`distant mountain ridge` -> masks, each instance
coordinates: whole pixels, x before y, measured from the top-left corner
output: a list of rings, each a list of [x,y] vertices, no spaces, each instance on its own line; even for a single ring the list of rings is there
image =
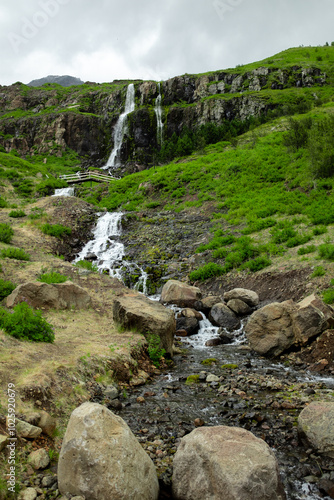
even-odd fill
[[[74,85],[80,85],[84,83],[80,78],[72,77],[74,76],[65,75],[61,76],[55,75],[47,75],[49,76],[38,79],[33,80],[29,83],[28,84],[29,86],[36,87],[41,86],[46,83],[56,83],[65,87],[68,87]]]

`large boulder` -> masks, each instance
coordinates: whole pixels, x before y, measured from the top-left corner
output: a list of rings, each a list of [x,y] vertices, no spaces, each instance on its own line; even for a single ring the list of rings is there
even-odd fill
[[[333,323],[333,310],[313,294],[299,303],[295,303],[291,300],[280,303],[271,303],[254,312],[247,323],[245,330],[251,348],[262,355],[277,356],[294,345],[305,345],[312,339],[320,334]]]
[[[111,498],[115,500],[157,500],[159,492],[158,480],[154,465],[124,421],[102,405],[87,402],[78,407],[71,415],[63,441],[58,464],[58,483],[60,492],[66,497],[79,496],[92,500],[107,500]]]
[[[300,414],[298,418],[298,430],[301,436],[306,438],[309,443],[317,452],[325,455],[334,458],[334,402],[326,402],[319,401],[308,404]]]
[[[291,300],[280,303],[276,302],[269,304],[254,312],[248,321],[245,330],[250,346],[254,350],[261,355],[278,356],[292,345],[294,341],[294,336],[292,326],[292,320],[291,315],[295,308],[294,301]]]
[[[115,298],[113,305],[113,315],[114,321],[118,323],[125,328],[129,329],[133,328],[146,336],[153,334],[158,335],[161,340],[161,345],[171,357],[173,353],[173,343],[176,326],[174,314],[172,310],[168,309],[158,302],[149,299],[143,295],[130,290],[123,295]]]
[[[223,303],[216,303],[211,309],[209,316],[209,320],[216,326],[223,327],[230,331],[238,329],[241,325],[240,321],[233,311]]]
[[[237,427],[215,426],[217,427],[202,427],[194,430],[182,439],[174,458],[173,467],[173,499],[182,500],[282,500],[286,498],[279,476],[277,462],[274,454],[266,443],[248,431]]]
[[[170,304],[174,304],[180,307],[194,307],[194,304],[201,299],[202,295],[200,289],[198,288],[176,280],[169,280],[163,287],[160,299],[162,303]]]
[[[297,309],[292,313],[294,335],[295,335],[295,343],[306,344],[311,339],[317,336],[326,329],[334,325],[334,310],[323,302],[314,293],[301,301],[297,305]]]
[[[53,309],[69,309],[73,307],[75,308],[84,309],[90,307],[92,302],[88,293],[81,287],[69,281],[68,282],[53,284],[49,284],[41,282],[28,282],[18,286],[6,299],[6,303],[7,307],[11,308],[21,302],[26,302],[34,308]]]
[[[256,307],[259,303],[259,298],[258,294],[254,291],[242,288],[236,288],[224,293],[224,299],[227,303],[229,300],[236,299],[240,299],[251,307]]]

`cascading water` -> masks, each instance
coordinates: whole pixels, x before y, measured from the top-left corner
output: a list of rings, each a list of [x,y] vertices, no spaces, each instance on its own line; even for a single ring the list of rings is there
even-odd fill
[[[125,252],[124,245],[119,239],[122,231],[121,222],[123,212],[117,212],[111,213],[107,212],[99,217],[97,224],[93,232],[94,238],[85,245],[75,260],[75,262],[82,260],[94,260],[100,272],[108,271],[109,275],[123,281],[126,274],[134,275],[133,274],[139,275],[138,280],[134,287],[135,289],[142,290],[145,295],[147,292],[147,274],[136,264],[124,260]]]
[[[162,108],[161,104],[162,98],[161,94],[160,83],[158,83],[158,89],[159,93],[157,99],[156,97],[155,106],[155,112],[157,120],[157,141],[158,145],[162,146],[163,140],[163,131],[162,112]]]
[[[122,145],[124,136],[126,129],[126,119],[128,114],[134,111],[135,107],[135,91],[134,84],[129,84],[127,91],[124,112],[120,115],[115,127],[114,134],[114,147],[108,160],[106,165],[101,168],[106,170],[115,168],[119,161],[119,155]]]
[[[60,196],[65,197],[74,196],[74,187],[66,187],[68,188],[55,189],[55,193],[51,196]]]
[[[248,350],[240,349],[242,328],[233,333],[234,343],[229,345],[210,347],[205,347],[205,341],[218,335],[217,329],[203,316],[198,334],[184,339],[182,343],[189,353],[188,359],[176,357],[174,371],[168,376],[163,376],[128,397],[127,403],[119,412],[133,431],[137,429],[140,437],[144,423],[151,427],[153,435],[160,435],[170,447],[183,428],[189,433],[193,428],[194,419],[198,417],[203,418],[207,425],[229,425],[245,427],[260,437],[267,429],[267,437],[278,446],[276,453],[288,493],[286,497],[290,500],[320,500],[317,487],[304,481],[303,476],[297,469],[300,465],[299,456],[293,453],[295,444],[290,445],[289,439],[284,446],[279,437],[282,425],[283,432],[291,434],[293,414],[283,406],[275,413],[272,406],[272,402],[277,393],[270,392],[271,385],[283,380],[281,389],[286,391],[288,386],[284,388],[284,381],[288,380],[292,384],[296,384],[301,376],[304,386],[319,391],[327,379],[308,381],[306,376],[290,367],[288,374],[286,367],[281,364],[274,364],[269,360],[252,355]],[[142,281],[144,294],[146,276],[137,265],[124,261],[125,251],[124,246],[120,240],[122,212],[101,214],[94,232],[94,239],[87,244],[75,260],[95,258],[100,271],[107,270],[111,276],[122,279],[126,268],[133,274],[141,275],[137,287]],[[197,384],[195,389],[183,383],[186,376],[194,373],[199,375],[201,383]],[[222,382],[205,382],[208,373],[216,375]],[[204,365],[202,361],[209,358],[217,360],[213,366]],[[136,401],[142,390],[145,400],[145,407]],[[233,366],[237,367],[237,373],[233,373]],[[170,445],[168,440],[171,435],[173,441]],[[172,307],[173,311],[178,312],[177,307]],[[247,395],[245,400],[240,394]]]

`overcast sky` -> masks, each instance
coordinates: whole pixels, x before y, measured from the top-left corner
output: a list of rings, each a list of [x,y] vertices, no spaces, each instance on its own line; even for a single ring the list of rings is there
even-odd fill
[[[34,79],[49,75],[70,75],[78,77],[84,81],[109,82],[115,79],[147,79],[162,80],[186,73],[196,73],[229,68],[263,59],[288,48],[303,45],[323,45],[334,40],[333,20],[334,16],[334,0],[12,0],[8,1],[2,0],[0,10],[0,22],[1,44],[0,85],[9,85],[17,81],[27,83]]]

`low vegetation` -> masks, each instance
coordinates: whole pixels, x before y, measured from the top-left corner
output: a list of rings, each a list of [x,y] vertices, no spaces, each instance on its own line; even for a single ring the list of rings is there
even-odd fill
[[[57,238],[62,238],[66,235],[71,235],[71,228],[65,226],[60,224],[56,224],[44,223],[40,228],[43,233],[47,235],[56,237]]]
[[[11,226],[7,223],[0,223],[0,241],[7,244],[11,243],[14,232]]]
[[[2,278],[0,278],[0,300],[2,300],[6,297],[11,294],[14,289],[16,288],[16,285],[10,281],[9,280],[5,280]]]
[[[69,278],[66,276],[62,274],[55,271],[50,271],[52,272],[45,273],[41,273],[37,280],[38,281],[43,282],[49,284],[62,283],[66,282]]]
[[[24,261],[29,261],[30,259],[30,255],[22,249],[20,248],[11,247],[0,250],[0,257],[2,258],[6,258]]]
[[[41,342],[53,342],[55,337],[52,326],[42,317],[41,311],[35,310],[29,306],[26,302],[22,302],[14,307],[13,313],[9,312],[4,309],[0,309],[0,325],[7,333],[20,340],[27,340]]]
[[[75,266],[92,272],[96,272],[98,271],[98,267],[97,264],[87,260],[79,260],[74,264]]]
[[[146,336],[148,346],[147,349],[148,355],[152,362],[156,367],[160,367],[160,364],[162,359],[166,352],[165,349],[161,348],[160,345],[160,338],[158,335],[154,334],[150,334]]]

